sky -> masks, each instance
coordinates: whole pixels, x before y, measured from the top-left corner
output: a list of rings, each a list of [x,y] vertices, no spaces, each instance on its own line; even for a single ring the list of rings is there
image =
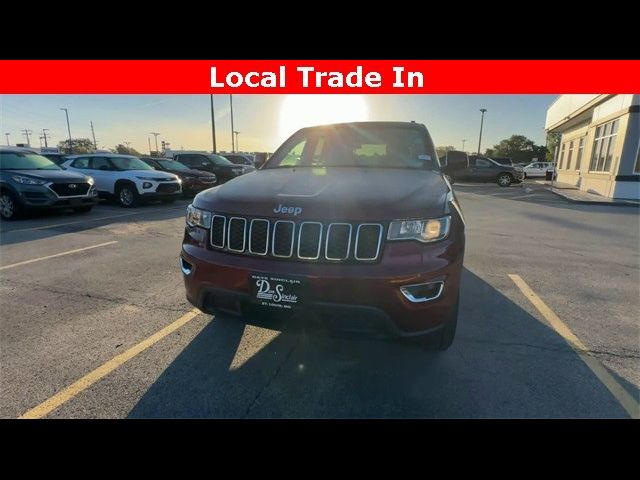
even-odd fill
[[[233,95],[234,130],[238,131],[239,150],[272,152],[296,129],[306,126],[337,121],[374,120],[414,121],[426,124],[436,146],[452,145],[461,150],[465,139],[464,151],[476,152],[480,123],[480,108],[486,108],[482,140],[482,151],[513,134],[522,134],[540,144],[545,142],[544,124],[547,107],[556,99],[557,95]],[[7,131],[11,145],[27,142],[22,129],[32,129],[31,146],[39,147],[43,128],[49,129],[49,147],[68,137],[65,114],[60,108],[68,108],[72,138],[91,138],[90,121],[94,126],[98,148],[109,149],[120,143],[130,142],[130,146],[143,153],[149,152],[148,141],[154,142],[153,132],[159,132],[158,141],[164,140],[171,144],[171,149],[212,150],[210,95],[0,95],[0,144],[5,145]],[[217,146],[220,151],[231,151],[231,133],[229,95],[214,95]]]

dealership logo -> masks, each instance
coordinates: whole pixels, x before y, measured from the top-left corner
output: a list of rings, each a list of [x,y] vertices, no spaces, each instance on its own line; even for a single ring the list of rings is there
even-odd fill
[[[77,184],[75,184],[71,183],[73,184],[68,184],[68,187],[71,189],[75,189],[77,188]]]
[[[302,213],[302,207],[285,206],[281,204],[280,204],[275,208],[274,207],[273,212],[277,214],[277,213],[286,214],[292,214],[295,216],[297,216]]]
[[[258,299],[269,300],[278,303],[282,302],[291,303],[297,303],[297,295],[283,293],[284,285],[278,284],[272,289],[269,280],[260,279],[255,282],[258,288],[256,296]]]

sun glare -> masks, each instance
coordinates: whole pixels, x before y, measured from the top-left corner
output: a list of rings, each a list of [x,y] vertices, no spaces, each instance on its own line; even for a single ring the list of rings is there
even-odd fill
[[[304,127],[331,123],[357,121],[368,121],[368,110],[366,102],[362,95],[346,95],[287,95],[282,104],[280,111],[280,136],[282,141],[299,129]]]

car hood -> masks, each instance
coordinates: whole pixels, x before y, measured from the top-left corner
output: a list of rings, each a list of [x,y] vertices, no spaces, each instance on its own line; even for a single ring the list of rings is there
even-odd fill
[[[436,217],[445,214],[449,186],[438,172],[392,169],[354,168],[307,168],[285,169],[265,169],[246,174],[224,184],[201,193],[194,199],[194,206],[220,213],[253,216],[276,217],[299,220],[309,220],[380,221],[385,220]],[[293,207],[291,214],[288,207]]]
[[[164,180],[168,179],[175,180],[176,176],[174,174],[158,170],[126,170],[125,172],[133,176],[145,177],[149,178],[158,179],[164,179]]]
[[[14,170],[2,170],[2,173],[7,174],[8,173],[32,177],[51,182],[86,182],[90,177],[79,172],[66,170],[21,170],[18,169]]]
[[[210,178],[209,177],[215,176],[215,174],[211,172],[207,172],[193,169],[187,170],[168,170],[168,172],[177,175],[181,177],[186,176]]]

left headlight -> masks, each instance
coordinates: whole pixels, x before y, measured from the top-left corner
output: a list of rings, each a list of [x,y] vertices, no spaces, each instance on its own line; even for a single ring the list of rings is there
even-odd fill
[[[48,182],[47,181],[39,179],[28,177],[17,175],[15,175],[11,177],[14,181],[21,184],[30,185],[43,185]]]
[[[389,228],[388,236],[388,240],[415,240],[426,243],[442,240],[448,236],[451,222],[451,216],[446,216],[436,219],[410,220],[392,221]]]
[[[204,228],[210,228],[211,222],[211,212],[197,208],[192,205],[187,206],[186,223],[190,226],[198,226]]]

